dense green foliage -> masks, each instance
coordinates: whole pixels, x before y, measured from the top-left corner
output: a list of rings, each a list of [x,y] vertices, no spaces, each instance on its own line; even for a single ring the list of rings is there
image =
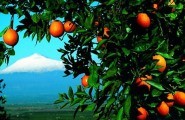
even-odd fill
[[[3,13],[12,15],[12,22],[14,15],[18,15],[20,19],[20,23],[16,28],[17,32],[24,31],[24,37],[32,36],[33,40],[36,36],[38,42],[42,41],[45,36],[48,41],[52,40],[48,30],[51,21],[57,19],[64,21],[69,20],[74,21],[78,26],[73,34],[66,33],[58,40],[62,40],[64,35],[68,36],[68,42],[64,43],[64,48],[58,50],[61,54],[61,58],[64,62],[66,70],[65,71],[66,75],[73,75],[76,77],[81,74],[89,74],[90,76],[88,82],[90,87],[84,88],[80,84],[75,92],[70,86],[68,93],[64,93],[60,94],[59,99],[54,103],[62,103],[63,104],[62,108],[68,105],[70,106],[77,105],[74,117],[78,111],[92,110],[97,119],[114,119],[121,120],[134,119],[136,116],[136,111],[138,107],[142,106],[146,108],[149,113],[149,119],[177,119],[179,120],[184,118],[185,108],[181,106],[175,105],[170,108],[170,114],[165,117],[161,117],[156,111],[156,106],[163,100],[165,100],[164,96],[168,93],[173,93],[178,90],[185,91],[185,70],[185,63],[183,60],[185,57],[185,40],[184,33],[185,15],[184,0],[175,1],[175,5],[168,5],[169,0],[162,0],[159,5],[159,8],[156,10],[151,6],[155,3],[159,3],[159,0],[106,0],[96,0],[96,2],[92,0],[46,0],[45,2],[36,0],[27,0],[23,1],[17,0],[8,0],[0,3],[0,11]],[[152,76],[153,80],[148,82],[151,86],[150,92],[144,91],[136,87],[134,83],[135,78],[148,74]],[[151,20],[151,24],[149,28],[143,29],[136,24],[136,17],[139,12],[143,12],[148,14]],[[152,56],[156,54],[160,54],[166,59],[167,67],[165,71],[161,73],[157,70],[156,63],[157,61],[152,60]],[[103,36],[103,34],[104,27],[108,27],[110,30],[110,37]],[[97,36],[102,36],[103,40],[97,44],[96,39]],[[98,26],[93,25],[96,20],[100,23]],[[107,47],[102,47],[103,43]],[[4,50],[0,52],[4,54]],[[173,8],[175,11],[171,12]],[[140,69],[144,67],[146,69]]]
[[[0,120],[8,120],[9,119],[5,109],[5,105],[6,101],[5,97],[3,95],[3,90],[5,87],[5,83],[4,85],[2,78],[0,81]]]

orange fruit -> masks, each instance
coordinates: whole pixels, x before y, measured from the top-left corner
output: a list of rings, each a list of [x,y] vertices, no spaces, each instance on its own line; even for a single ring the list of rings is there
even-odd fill
[[[109,37],[109,35],[110,29],[108,27],[104,27],[103,35],[107,37]]]
[[[88,82],[89,76],[88,75],[84,75],[81,80],[81,82],[84,87],[88,87]]]
[[[71,33],[72,32],[76,29],[76,24],[71,21],[66,21],[64,24],[64,28],[65,32]]]
[[[174,98],[172,93],[168,93],[170,94],[167,94],[167,100],[165,101],[168,106],[168,107],[172,107],[174,103]]]
[[[167,104],[163,101],[157,106],[157,112],[162,116],[167,116],[169,113],[169,108]]]
[[[146,120],[148,116],[148,113],[146,109],[142,107],[140,107],[137,109],[138,113],[138,114],[136,118],[138,119],[136,120]]]
[[[97,36],[97,42],[101,42],[102,40],[102,36]],[[105,47],[104,43],[102,46],[103,47]]]
[[[161,73],[162,72],[166,69],[166,60],[164,59],[165,58],[160,55],[154,55],[153,58],[153,60],[157,60],[159,61],[155,64],[158,66],[160,66],[160,68],[158,69]]]
[[[152,8],[156,10],[151,13],[154,13],[155,15],[156,11],[157,9],[158,11],[158,4],[154,3],[152,7],[154,7]]]
[[[156,4],[153,4],[153,8],[156,10],[158,10],[158,4],[154,3]]]
[[[170,0],[168,4],[168,6],[172,6],[176,5],[174,0]],[[171,12],[174,12],[175,10],[175,8],[173,8],[172,7]]]
[[[185,92],[180,91],[176,91],[174,94],[174,100],[176,104],[183,106],[185,106]]]
[[[145,77],[140,77],[136,78],[135,84],[136,82],[137,86],[142,87],[147,87],[147,88],[150,92],[151,85],[146,82],[146,80],[152,80],[152,76],[148,75],[143,76]]]
[[[102,40],[102,36],[97,36],[97,42],[100,42]]]
[[[150,25],[151,24],[149,16],[145,13],[139,13],[137,16],[136,23],[137,21],[137,24],[143,28],[148,28]]]
[[[97,21],[95,21],[94,24],[95,26],[99,26],[99,22]]]
[[[54,20],[50,25],[49,32],[53,37],[59,37],[63,35],[64,31],[64,27],[62,22],[58,20]]]
[[[170,0],[168,4],[169,6],[174,5],[175,5],[175,4],[174,0]]]
[[[5,43],[10,46],[14,46],[18,43],[19,37],[18,33],[13,29],[11,28],[9,28],[5,33],[3,36],[3,39],[4,43]]]

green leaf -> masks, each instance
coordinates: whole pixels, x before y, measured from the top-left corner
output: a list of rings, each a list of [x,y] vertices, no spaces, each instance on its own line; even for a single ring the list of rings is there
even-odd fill
[[[123,93],[124,95],[128,95],[130,93],[130,89],[131,89],[129,84],[126,84],[124,87]]]
[[[159,52],[155,52],[158,54],[164,57],[165,58],[170,59],[174,59],[170,54]]]
[[[70,103],[68,102],[64,103],[60,108],[61,109],[65,107]]]
[[[114,97],[110,97],[112,98],[108,99],[106,106],[106,108],[108,108],[114,103],[116,99]]]
[[[111,68],[109,68],[105,75],[101,78],[104,79],[105,79],[115,76],[115,75],[117,72],[117,68],[115,67]]]
[[[23,14],[23,11],[19,8],[17,8],[16,11],[20,18]]]
[[[178,15],[175,13],[171,13],[168,15],[170,18],[170,20],[176,20],[176,19]]]
[[[35,14],[32,16],[31,17],[34,23],[38,23],[40,20],[40,16],[37,14]]]
[[[1,38],[3,36],[9,27],[6,27],[1,31],[0,36]]]
[[[83,96],[87,96],[87,93],[84,91],[78,91],[80,92],[76,92],[75,95]]]
[[[73,119],[75,120],[76,115],[80,108],[80,106],[78,105],[75,110],[73,115]]]
[[[89,104],[85,109],[87,111],[93,111],[95,109],[96,105],[95,103],[91,103],[93,104]]]
[[[123,47],[122,49],[123,53],[127,56],[130,54],[130,50],[126,49],[128,48]]]
[[[88,30],[82,29],[80,29],[75,32],[79,33],[83,33],[87,31]]]
[[[177,10],[182,10],[184,6],[182,3],[180,3],[176,5],[175,8]]]
[[[146,82],[159,90],[163,91],[164,90],[165,90],[160,83],[155,82],[152,80],[147,80]]]
[[[61,94],[63,98],[68,100],[69,98],[66,93],[62,93],[64,94]]]
[[[55,101],[54,104],[58,104],[63,102],[63,100],[61,99],[59,99]]]
[[[108,82],[104,82],[106,83],[104,84],[102,89],[103,91],[115,82],[111,81],[106,81]]]
[[[176,71],[168,71],[166,75],[169,76],[173,75],[175,72]]]
[[[110,53],[106,58],[108,59],[110,57],[116,57],[117,54],[115,53]]]
[[[151,107],[153,108],[157,108],[155,107],[159,104],[154,102],[147,105]]]
[[[137,44],[134,50],[137,52],[141,52],[148,51],[146,50],[150,48],[152,44],[150,43],[140,43],[142,44]]]
[[[48,32],[46,35],[46,39],[49,43],[50,42],[51,36]]]
[[[130,117],[130,113],[131,105],[131,95],[128,95],[126,100],[124,101],[123,106],[123,110],[124,114],[128,117]]]
[[[122,12],[122,14],[127,15],[128,13],[129,12],[125,9],[123,9]]]
[[[89,68],[90,73],[89,80],[88,81],[90,86],[92,86],[96,88],[98,88],[99,84],[98,83],[98,66],[96,64],[92,64]]]
[[[74,98],[74,95],[72,87],[69,87],[68,93],[69,99],[70,97],[73,101]]]
[[[157,89],[153,89],[152,92],[152,96],[155,97],[159,97],[162,93],[162,91],[160,91]]]
[[[107,0],[105,4],[108,5],[115,4],[113,3],[117,0],[109,0],[108,2]]]
[[[3,14],[8,14],[10,12],[4,7],[0,7],[0,12],[5,13]]]
[[[117,120],[122,120],[123,118],[123,109],[125,108],[121,107],[118,112],[117,116]]]
[[[71,103],[70,105],[73,106],[81,101],[81,98],[75,98]]]
[[[90,37],[86,39],[85,40],[82,45],[85,45],[91,41],[92,41],[92,38]]]
[[[90,15],[86,18],[85,22],[85,26],[87,29],[91,29],[92,24],[94,19],[94,15],[92,14],[88,14]]]
[[[8,51],[8,55],[12,55],[11,56],[15,55],[15,50],[13,49],[9,49]]]
[[[95,49],[97,50],[101,48],[103,47],[101,46],[107,42],[107,39],[102,39],[98,44],[96,48]]]
[[[126,27],[126,32],[129,33],[130,33],[132,29],[130,27]]]
[[[179,111],[184,112],[185,110],[183,107],[174,106],[174,108],[178,110]]]

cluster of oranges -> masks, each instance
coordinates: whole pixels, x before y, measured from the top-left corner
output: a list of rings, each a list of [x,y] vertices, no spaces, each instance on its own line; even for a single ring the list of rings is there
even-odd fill
[[[181,106],[183,106],[184,108],[185,104],[185,92],[180,91],[176,91],[174,94],[170,93],[168,93],[165,100],[160,102],[156,107],[156,111],[157,111],[159,115],[163,116],[167,116],[168,115],[170,111],[170,107],[171,107],[175,104]],[[145,108],[141,107],[140,107],[137,109],[138,113],[137,120],[145,120],[147,119],[149,115],[148,111]]]
[[[165,100],[160,102],[156,107],[156,111],[157,111],[159,115],[163,116],[167,116],[169,114],[170,108],[171,107],[176,103],[176,104],[181,106],[185,106],[185,92],[181,91],[176,91],[174,94],[170,93],[169,92],[166,96],[166,99]],[[148,89],[149,92],[151,88],[151,85],[146,82],[146,80],[152,80],[152,76],[150,75],[144,75],[146,76],[136,78],[135,83],[138,87],[144,87]],[[153,60],[157,60],[156,66],[160,67],[158,69],[159,72],[164,72],[166,68],[166,62],[165,58],[160,55],[154,55],[153,58]],[[141,107],[137,108],[138,112],[137,120],[146,120],[149,114],[145,108]]]
[[[150,91],[151,86],[145,81],[150,80],[152,80],[152,76],[150,75],[144,75],[146,76],[136,78],[135,82],[138,87],[145,87]],[[160,72],[164,72],[166,68],[166,61],[164,57],[160,55],[155,55],[152,57],[154,58],[152,59],[157,61],[156,66],[159,67],[158,70]]]
[[[139,26],[143,28],[147,28],[150,27],[151,21],[149,16],[145,13],[138,13],[136,21]],[[159,6],[162,1],[163,0],[160,0],[159,3],[154,3],[153,6],[152,6],[155,11],[151,12],[155,14],[156,12],[159,8]],[[175,1],[174,0],[170,0],[168,4],[168,6],[174,6],[175,5]],[[172,7],[171,12],[174,12],[176,10],[173,8]]]
[[[66,32],[69,33],[73,32],[76,28],[76,24],[75,23],[71,21],[67,21],[63,24],[62,22],[58,20],[54,20],[50,25],[49,29],[49,33],[54,37],[59,37],[63,35],[65,31]],[[5,43],[10,46],[14,46],[18,43],[19,39],[19,35],[18,35],[17,31],[11,28],[10,28],[7,30],[6,31],[3,36],[3,39],[4,43]]]
[[[98,35],[97,37],[97,41],[98,43],[102,41],[103,38],[109,38],[111,36],[109,35],[110,29],[108,27],[104,27],[103,30],[103,34],[102,35]],[[96,21],[95,24],[96,25],[100,24]],[[102,47],[106,47],[107,46],[103,44]]]
[[[58,20],[54,20],[50,25],[49,32],[53,37],[61,37],[64,33],[65,32],[69,33],[73,32],[76,28],[76,24],[75,23],[71,21],[67,21],[63,24],[62,22]]]

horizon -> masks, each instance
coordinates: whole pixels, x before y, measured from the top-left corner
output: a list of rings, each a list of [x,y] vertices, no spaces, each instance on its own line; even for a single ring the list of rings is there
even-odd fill
[[[66,77],[62,77],[65,75],[64,72],[60,71],[54,71],[50,72],[34,73],[29,72],[25,73],[12,73],[7,75],[7,74],[2,75],[3,78],[4,76],[4,82],[6,85],[5,89],[3,89],[3,94],[6,98],[7,100],[7,104],[22,104],[44,103],[54,103],[54,101],[58,99],[59,92],[60,93],[65,93],[69,90],[68,89],[70,85],[74,90],[75,91],[76,90],[76,86],[81,84],[81,76],[78,76],[78,77],[74,79],[72,75]]]

